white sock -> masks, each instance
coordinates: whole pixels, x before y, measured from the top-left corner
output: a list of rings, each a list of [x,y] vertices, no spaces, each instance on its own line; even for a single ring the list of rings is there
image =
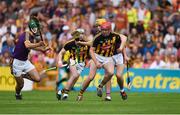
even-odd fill
[[[21,93],[17,94],[16,92],[16,95],[21,95]]]
[[[59,90],[58,93],[60,96],[62,94],[61,90]]]
[[[125,91],[124,88],[120,90],[120,92],[124,92]]]

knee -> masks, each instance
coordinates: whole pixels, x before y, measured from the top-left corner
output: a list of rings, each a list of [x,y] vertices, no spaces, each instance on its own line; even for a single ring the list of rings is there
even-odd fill
[[[114,72],[113,71],[109,71],[108,73],[107,71],[107,77],[111,76],[111,78],[114,74]]]
[[[116,76],[118,79],[121,78],[121,74],[117,73]]]
[[[78,79],[79,78],[79,74],[78,73],[73,75],[74,79]]]
[[[116,74],[117,79],[122,80],[123,80],[123,78],[121,74]]]
[[[119,79],[122,79],[122,73],[117,72],[116,76],[118,80]]]
[[[95,76],[91,76],[89,77],[90,81],[93,81]]]

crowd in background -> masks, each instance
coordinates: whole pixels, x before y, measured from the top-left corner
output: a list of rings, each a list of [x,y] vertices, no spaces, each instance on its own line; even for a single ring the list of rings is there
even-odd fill
[[[85,29],[85,34],[89,39],[93,39],[95,32],[94,28],[95,24],[95,20],[99,18],[105,18],[112,23],[112,30],[125,35],[128,36],[128,42],[126,47],[128,56],[131,58],[132,62],[131,67],[138,68],[144,68],[157,69],[161,68],[172,69],[180,69],[180,0],[1,0],[0,3],[0,66],[8,66],[10,57],[12,53],[15,46],[14,41],[26,30],[29,19],[31,15],[36,15],[39,19],[41,23],[43,36],[46,41],[54,50],[53,52],[43,53],[36,51],[32,51],[30,57],[31,60],[40,70],[48,66],[53,66],[56,62],[56,58],[58,53],[63,46],[65,42],[72,39],[71,32],[77,28],[81,28]]]

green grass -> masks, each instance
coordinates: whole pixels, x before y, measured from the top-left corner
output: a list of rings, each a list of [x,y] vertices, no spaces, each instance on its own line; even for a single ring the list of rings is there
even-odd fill
[[[180,113],[180,93],[138,93],[128,92],[128,99],[127,101],[123,101],[120,96],[118,92],[113,92],[112,95],[112,101],[110,102],[106,102],[102,100],[104,98],[101,98],[97,97],[95,92],[86,92],[84,96],[84,101],[80,102],[75,101],[78,92],[70,92],[70,96],[68,100],[69,101],[57,101],[55,97],[55,93],[52,91],[33,91],[29,92],[23,92],[23,100],[21,101],[16,101],[14,96],[14,92],[0,92],[0,113],[3,114],[12,113],[16,114],[21,113],[25,114],[34,113],[40,114],[45,113],[53,114],[62,113],[67,114],[65,113],[72,114],[89,114],[87,113],[96,114],[126,114],[131,113],[136,114],[140,113],[151,114],[169,114],[176,113],[176,114]]]

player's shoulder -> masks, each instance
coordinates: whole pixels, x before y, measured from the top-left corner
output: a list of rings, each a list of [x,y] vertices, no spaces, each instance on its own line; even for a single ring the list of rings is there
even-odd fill
[[[122,38],[126,38],[128,37],[124,35],[116,32],[112,32],[113,35],[118,36]]]
[[[116,36],[120,36],[120,34],[116,32],[111,32],[111,34]]]
[[[73,39],[72,39],[68,41],[64,44],[64,47],[67,46],[75,44],[75,40]]]
[[[25,30],[25,34],[33,35],[31,31],[29,30]]]
[[[100,37],[101,35],[101,33],[99,33],[95,35],[94,40]]]

